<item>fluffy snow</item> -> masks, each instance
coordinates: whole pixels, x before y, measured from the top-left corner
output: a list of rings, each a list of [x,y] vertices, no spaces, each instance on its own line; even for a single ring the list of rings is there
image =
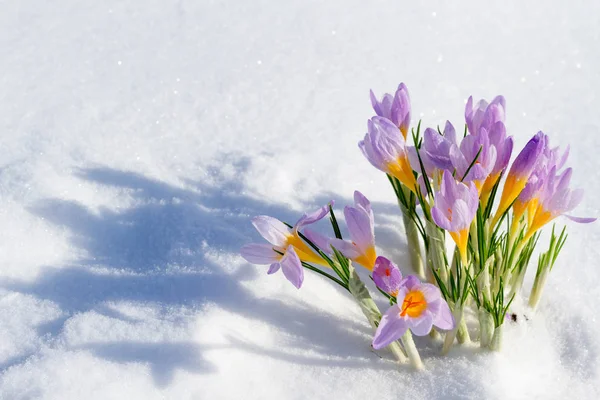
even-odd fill
[[[418,341],[427,370],[420,374],[394,364],[386,351],[376,353],[369,348],[371,331],[351,298],[308,270],[304,287],[298,292],[280,275],[266,276],[266,268],[248,264],[237,254],[242,244],[260,239],[249,222],[251,216],[265,213],[293,223],[303,211],[335,198],[340,206],[351,201],[353,189],[359,189],[374,202],[379,250],[402,264],[406,257],[401,221],[388,181],[365,161],[356,147],[370,115],[369,87],[381,94],[404,80],[412,93],[413,117],[432,127],[450,119],[460,126],[466,97],[507,96],[508,128],[520,146],[541,128],[555,144],[570,144],[575,186],[585,186],[587,195],[576,215],[598,216],[599,175],[600,2],[528,2],[270,1],[107,0],[98,2],[21,0],[3,3],[0,24],[0,399],[15,399],[454,399],[599,398],[600,386],[599,256],[600,223],[584,226],[569,224],[570,236],[550,279],[538,313],[506,327],[503,353],[481,353],[477,347],[455,347],[447,358],[439,356],[439,344],[426,338]]]

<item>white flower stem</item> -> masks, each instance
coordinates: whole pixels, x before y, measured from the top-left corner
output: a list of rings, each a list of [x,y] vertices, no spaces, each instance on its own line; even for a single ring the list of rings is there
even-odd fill
[[[423,369],[423,364],[421,360],[420,355],[416,347],[411,334],[410,330],[407,330],[405,334],[403,335],[401,340],[407,353],[410,362],[413,367],[418,370]]]
[[[444,285],[448,285],[448,268],[446,264],[445,249],[445,233],[441,230],[431,221],[427,220],[425,225],[426,233],[429,239],[429,245],[427,251],[427,262],[430,269],[437,271],[438,274]]]
[[[361,309],[363,313],[374,330],[376,330],[381,319],[382,315],[376,304],[373,300],[368,290],[356,272],[351,262],[349,265],[350,273],[348,284],[349,291]],[[406,363],[408,360],[399,342],[396,341],[387,346],[400,363]]]
[[[534,282],[529,299],[529,306],[533,309],[535,309],[539,303],[549,272],[549,268],[545,267],[540,272],[540,273],[536,275]]]
[[[502,347],[503,325],[499,325],[501,326],[496,327],[494,331],[490,345],[490,349],[494,351],[500,351]]]
[[[457,337],[458,343],[462,344],[466,344],[471,342],[470,336],[464,315],[460,322],[458,328],[457,333]]]
[[[488,311],[483,308],[479,308],[478,316],[480,327],[480,347],[482,348],[489,347],[490,343],[491,343],[494,331],[494,320],[492,315]]]
[[[452,346],[457,335],[458,330],[462,320],[463,320],[463,313],[464,309],[462,304],[458,303],[454,307],[453,315],[456,325],[454,329],[446,333],[446,335],[443,346],[442,350],[442,354],[445,355],[447,354]]]
[[[418,275],[420,279],[425,279],[425,276],[422,257],[419,232],[415,222],[410,216],[405,208],[401,205],[406,236],[409,255],[412,268],[415,274]]]

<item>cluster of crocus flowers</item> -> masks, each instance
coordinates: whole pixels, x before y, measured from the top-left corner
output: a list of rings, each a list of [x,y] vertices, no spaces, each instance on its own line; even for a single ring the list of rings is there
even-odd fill
[[[388,348],[401,363],[408,359],[417,369],[421,366],[421,359],[411,335],[443,337],[442,353],[447,354],[455,340],[463,344],[471,339],[466,315],[476,315],[480,324],[479,334],[481,347],[500,350],[503,323],[515,296],[520,294],[524,276],[540,237],[539,230],[562,215],[576,222],[589,223],[596,219],[570,216],[570,212],[583,200],[583,190],[570,188],[573,169],[566,166],[569,151],[550,147],[548,136],[540,131],[529,140],[510,164],[514,139],[507,134],[506,100],[500,95],[490,101],[468,99],[465,108],[464,135],[458,135],[454,125],[448,120],[442,129],[426,128],[421,134],[421,122],[411,129],[411,105],[407,87],[402,82],[394,94],[384,94],[380,101],[371,90],[371,103],[375,114],[367,122],[367,133],[357,146],[373,166],[387,174],[402,211],[411,265],[401,265],[402,270],[414,272],[404,276],[396,264],[379,253],[375,241],[375,216],[370,201],[359,191],[354,192],[353,203],[343,209],[346,230],[340,228],[331,203],[304,215],[293,226],[268,216],[257,216],[251,222],[267,243],[251,243],[242,247],[241,254],[248,262],[269,266],[266,272],[270,275],[280,270],[296,289],[302,286],[306,269],[332,280],[350,293],[374,330],[373,349]],[[548,250],[541,253],[529,303],[532,308],[537,305],[547,276],[566,240],[565,228],[557,235],[553,226]],[[354,266],[362,266],[391,306],[382,314]],[[312,226],[328,216],[333,229],[333,235],[323,234]],[[446,234],[454,241],[454,251],[447,254]],[[426,250],[427,273],[423,273],[421,246]],[[348,239],[342,238],[342,231],[348,234]]]

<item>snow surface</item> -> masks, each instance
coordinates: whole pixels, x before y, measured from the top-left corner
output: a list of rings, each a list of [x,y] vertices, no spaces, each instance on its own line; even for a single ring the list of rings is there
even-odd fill
[[[266,276],[265,267],[249,265],[238,254],[241,244],[259,240],[248,219],[265,213],[293,223],[301,212],[335,198],[343,206],[358,188],[374,202],[379,250],[402,264],[406,258],[401,222],[387,178],[372,168],[356,148],[371,113],[367,89],[382,93],[405,81],[411,92],[415,120],[421,116],[428,127],[449,119],[460,125],[466,97],[507,96],[508,127],[520,146],[541,128],[559,145],[570,144],[575,185],[586,187],[587,195],[577,214],[598,217],[600,120],[600,2],[529,2],[269,1],[104,0],[100,1],[3,1],[0,16],[0,359],[0,398],[5,399],[441,399],[598,398],[600,391],[599,245],[600,225],[569,226],[570,236],[548,285],[538,313],[506,328],[503,353],[481,353],[477,347],[455,347],[447,358],[439,357],[439,342],[418,340],[427,370],[419,374],[392,362],[388,353],[370,350],[370,329],[350,297],[319,277],[309,273],[300,292],[278,275]]]

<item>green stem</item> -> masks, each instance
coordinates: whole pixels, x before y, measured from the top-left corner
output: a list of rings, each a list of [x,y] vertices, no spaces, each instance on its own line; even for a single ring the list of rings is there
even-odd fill
[[[346,284],[345,284],[340,280],[313,266],[307,263],[303,262],[302,261],[302,265],[306,268],[315,272],[323,276],[324,276],[333,281],[342,287],[346,290],[348,290],[348,288]]]

